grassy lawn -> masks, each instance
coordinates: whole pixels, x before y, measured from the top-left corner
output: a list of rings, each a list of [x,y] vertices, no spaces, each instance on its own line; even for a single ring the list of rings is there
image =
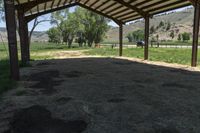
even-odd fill
[[[149,60],[154,61],[161,61],[169,63],[176,63],[180,64],[189,65],[191,64],[191,49],[187,49],[169,48],[150,48],[149,51]],[[118,49],[104,48],[100,48],[102,49],[92,49],[86,52],[85,53],[85,54],[90,55],[110,56],[118,56]],[[144,57],[144,49],[140,48],[127,48],[123,50],[123,56],[128,57],[133,57],[143,59]],[[200,52],[198,55],[198,62],[200,62]]]
[[[86,48],[88,47],[82,48],[78,48],[76,43],[75,45],[74,43],[74,48],[70,49],[68,49],[66,45],[59,45],[47,43],[41,44],[43,43],[33,43],[31,46],[31,59],[36,60],[50,59],[54,59],[55,58],[52,53],[58,52],[61,51],[74,50],[72,51],[79,50],[88,50],[84,52],[84,54],[89,55],[111,56],[118,56],[118,49],[113,49],[109,46],[110,47],[98,48]],[[190,65],[191,61],[191,49],[187,49],[169,48],[151,48],[149,49],[150,59],[148,60],[157,61],[162,61],[170,63],[174,63]],[[8,55],[8,51],[7,53],[8,48],[1,44],[0,45],[0,94],[5,91],[11,89],[13,85],[15,82],[10,80],[9,77],[9,68]],[[140,48],[125,48],[123,52],[123,56],[128,57],[133,57],[143,59],[143,53],[144,49]],[[200,62],[200,53],[199,51],[198,58],[198,62]],[[19,54],[19,60],[20,58],[20,48],[18,48]]]

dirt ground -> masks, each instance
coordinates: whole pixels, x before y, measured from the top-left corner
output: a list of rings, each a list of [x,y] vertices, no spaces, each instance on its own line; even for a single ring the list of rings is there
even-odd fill
[[[25,131],[27,133],[78,133],[200,133],[200,71],[182,65],[182,69],[178,69],[179,66],[172,67],[165,63],[157,64],[150,62],[143,62],[139,60],[133,61],[133,59],[96,57],[78,58],[72,58],[31,62],[34,67],[30,67],[21,69],[22,78],[18,87],[4,94],[0,104],[0,130],[3,124],[7,133],[17,133]]]

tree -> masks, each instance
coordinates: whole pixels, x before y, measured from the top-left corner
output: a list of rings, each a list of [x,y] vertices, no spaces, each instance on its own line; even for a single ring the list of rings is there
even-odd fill
[[[150,34],[153,34],[155,31],[155,27],[153,26],[151,26],[150,30]]]
[[[175,36],[173,29],[170,34],[170,36],[173,40]]]
[[[134,39],[133,38],[132,33],[128,33],[126,37],[130,43],[133,42]]]
[[[85,9],[81,8],[76,9],[81,13],[79,17],[80,20],[81,18],[81,23],[83,24],[84,28],[84,34],[87,41],[89,47],[92,47],[92,44],[95,43],[99,43],[103,40],[103,36],[104,38],[106,32],[109,28],[108,24],[107,24],[110,20],[102,16]]]
[[[134,31],[130,33],[126,36],[128,38],[129,42],[139,41],[144,40],[144,30],[136,30],[138,31]]]
[[[181,41],[182,39],[182,35],[180,34],[178,34],[178,41]]]
[[[156,37],[158,43],[159,40],[159,35],[157,33]]]
[[[191,40],[190,39],[190,34],[186,32],[185,31],[182,35],[182,38],[184,42],[187,41]]]
[[[163,21],[162,20],[159,24],[159,27],[163,27],[165,25]]]
[[[60,35],[60,30],[59,32],[58,28],[54,27],[52,28],[50,28],[47,32],[49,38],[49,42],[56,43],[57,44],[61,42]]]
[[[64,21],[68,19],[69,9],[66,9],[62,10],[51,13],[51,19],[50,23],[55,26],[57,27],[61,34],[60,33],[60,38],[62,38],[61,41],[62,39],[62,43],[64,39],[65,40],[67,39],[63,38],[63,34],[64,36],[66,33],[66,28],[65,30],[62,26],[64,25],[61,25],[65,22]]]
[[[0,21],[5,21],[4,10],[4,5],[3,0],[0,0]]]
[[[34,21],[31,29],[29,33],[29,45],[31,42],[32,35],[36,27],[40,24],[44,22],[46,22],[50,21],[50,20],[44,17],[40,17],[39,19],[38,17],[33,20]]]
[[[170,30],[171,28],[171,23],[169,21],[167,24],[166,31]]]

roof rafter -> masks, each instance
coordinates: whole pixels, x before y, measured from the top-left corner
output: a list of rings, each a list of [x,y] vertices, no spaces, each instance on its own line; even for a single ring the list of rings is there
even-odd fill
[[[77,3],[73,3],[73,4],[66,5],[61,7],[55,8],[48,10],[47,10],[43,12],[41,12],[27,16],[25,16],[25,19],[29,22],[36,18],[36,17],[47,14],[53,12],[67,8],[73,7],[77,5]]]
[[[148,13],[143,11],[135,6],[132,5],[128,3],[123,0],[112,0],[115,1],[129,8],[130,9],[131,9],[137,12],[143,17],[147,16],[148,14]]]
[[[36,1],[38,0],[34,1],[29,1],[25,3],[18,5],[15,6],[17,10],[23,8],[24,10],[24,12],[26,12],[39,4],[40,4],[51,1],[53,0],[42,0]]]
[[[78,5],[84,8],[94,12],[98,14],[106,17],[113,20],[115,23],[120,24],[126,24],[121,21],[114,18],[113,17],[103,13],[102,12],[89,7],[83,4],[79,3],[78,4]]]

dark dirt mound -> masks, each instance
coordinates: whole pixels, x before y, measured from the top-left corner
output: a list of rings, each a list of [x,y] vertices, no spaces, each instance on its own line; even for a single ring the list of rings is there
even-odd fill
[[[78,71],[71,71],[65,74],[65,76],[69,78],[77,78],[82,76],[84,74],[82,72]]]
[[[67,121],[66,123],[64,120],[52,118],[51,113],[51,112],[44,108],[44,107],[36,105],[29,108],[23,109],[19,111],[14,114],[13,121],[11,122],[11,126],[10,130],[5,133],[51,133],[80,133],[87,129],[87,124],[85,121],[81,120]]]
[[[63,80],[55,80],[55,78],[58,78],[60,74],[59,75],[59,71],[55,70],[48,70],[50,71],[41,72],[29,75],[31,76],[29,78],[28,76],[28,81],[35,81],[39,82],[29,87],[32,88],[37,88],[42,90],[40,91],[44,94],[51,94],[56,91],[54,88],[54,86],[57,86],[61,84],[62,81],[63,83]]]

